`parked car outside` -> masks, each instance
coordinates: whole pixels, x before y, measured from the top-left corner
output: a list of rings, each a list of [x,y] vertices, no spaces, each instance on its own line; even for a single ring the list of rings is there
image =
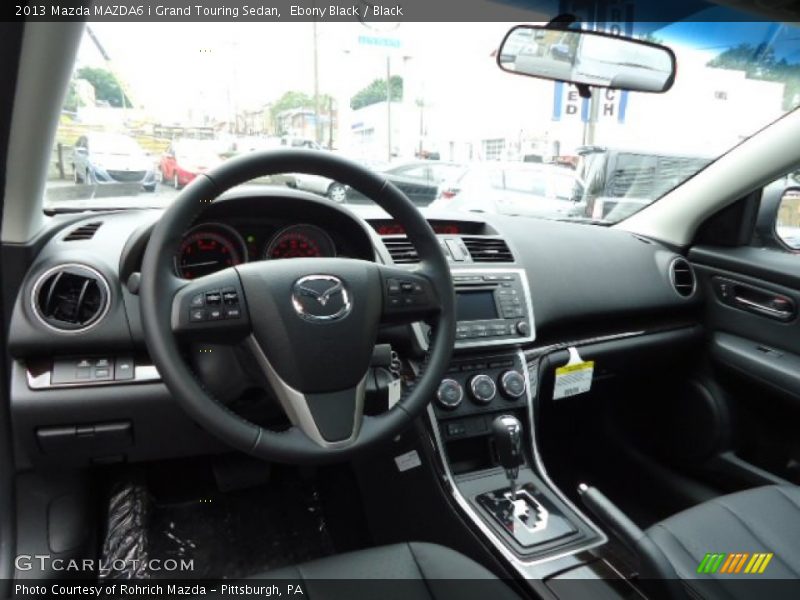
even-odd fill
[[[444,184],[431,208],[465,211],[534,216],[565,217],[583,213],[579,201],[582,185],[573,169],[543,164],[519,162],[505,163],[486,162],[473,165],[462,176]]]
[[[139,183],[146,191],[155,191],[156,179],[153,161],[133,138],[122,134],[96,132],[80,136],[73,148],[72,165],[74,182],[78,184],[99,185],[118,183]]]
[[[328,198],[337,203],[344,203],[347,199],[347,187],[340,183],[321,176],[301,173],[293,173],[294,184],[292,187],[314,193]]]
[[[180,189],[192,181],[197,175],[206,171],[221,163],[223,159],[214,144],[209,142],[193,140],[174,141],[162,156],[159,167],[163,182],[172,184],[176,189]]]
[[[711,162],[709,157],[676,154],[595,146],[585,146],[578,149],[579,160],[577,168],[578,175],[585,184],[580,202],[585,208],[585,217],[600,221],[617,221],[636,212],[681,183]]]
[[[420,207],[430,205],[439,195],[441,185],[446,181],[457,179],[465,173],[467,168],[464,164],[444,161],[418,160],[394,165],[381,170],[388,180],[400,189],[415,205]],[[347,203],[366,203],[371,201],[355,190],[348,188],[347,193]]]

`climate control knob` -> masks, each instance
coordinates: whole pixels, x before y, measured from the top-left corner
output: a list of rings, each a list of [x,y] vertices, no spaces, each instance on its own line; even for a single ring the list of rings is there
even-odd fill
[[[479,404],[488,404],[496,397],[497,387],[493,379],[485,374],[479,374],[472,377],[469,382],[469,387],[472,399]]]
[[[507,370],[501,374],[499,381],[501,390],[504,396],[510,399],[515,399],[521,397],[525,391],[526,384],[523,375],[519,372],[515,370]]]
[[[437,393],[437,403],[443,408],[450,410],[454,409],[459,406],[463,398],[463,389],[460,383],[453,379],[444,379],[440,384]]]

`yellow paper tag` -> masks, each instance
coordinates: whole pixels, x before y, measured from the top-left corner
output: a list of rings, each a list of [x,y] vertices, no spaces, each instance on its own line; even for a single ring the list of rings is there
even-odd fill
[[[568,397],[588,392],[591,388],[595,361],[583,361],[575,347],[569,347],[570,358],[567,364],[561,367],[556,368],[555,373],[555,380],[553,398],[554,400]]]

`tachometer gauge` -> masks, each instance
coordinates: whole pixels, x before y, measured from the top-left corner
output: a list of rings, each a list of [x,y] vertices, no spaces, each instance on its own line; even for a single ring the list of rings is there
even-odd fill
[[[218,224],[201,224],[190,231],[184,236],[176,262],[179,275],[186,279],[194,279],[233,266],[240,264],[246,260],[246,249],[243,241],[237,232],[226,225]]]
[[[268,243],[264,253],[264,259],[276,259],[310,257],[334,257],[336,253],[334,242],[328,234],[318,227],[306,224],[300,224],[288,227],[278,232]]]

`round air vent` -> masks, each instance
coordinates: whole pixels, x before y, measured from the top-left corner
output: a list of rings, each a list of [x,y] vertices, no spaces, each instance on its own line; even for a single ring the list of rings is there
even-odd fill
[[[96,270],[86,266],[77,264],[63,264],[48,270],[39,277],[34,285],[31,300],[34,313],[42,323],[55,330],[72,333],[84,331],[97,324],[105,315],[109,309],[110,290],[106,279]]]
[[[693,269],[688,261],[682,258],[675,258],[670,265],[670,280],[675,290],[680,296],[688,298],[694,294],[696,287],[696,281]]]

